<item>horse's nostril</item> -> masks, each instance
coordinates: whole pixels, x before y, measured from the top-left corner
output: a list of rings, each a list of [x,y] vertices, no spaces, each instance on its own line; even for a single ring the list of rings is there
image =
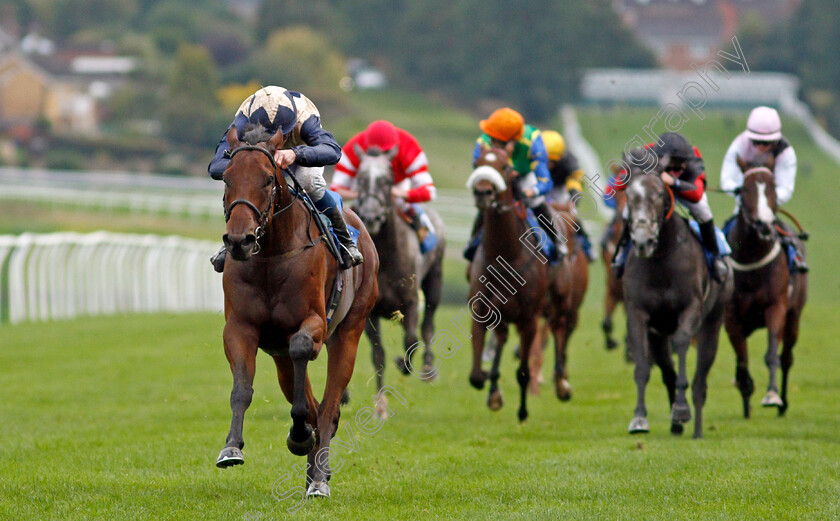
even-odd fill
[[[253,248],[256,243],[256,238],[254,234],[247,234],[241,242],[241,246],[243,250],[249,250]]]

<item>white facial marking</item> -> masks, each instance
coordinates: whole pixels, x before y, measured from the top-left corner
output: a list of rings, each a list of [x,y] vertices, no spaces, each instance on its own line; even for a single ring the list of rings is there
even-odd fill
[[[494,153],[490,152],[492,153],[488,153],[485,155],[485,159],[489,162],[493,162],[497,160],[497,157]]]
[[[761,182],[757,183],[758,197],[757,208],[759,220],[765,223],[770,224],[774,221],[775,217],[772,210],[769,206],[768,200],[766,196],[766,184]]]

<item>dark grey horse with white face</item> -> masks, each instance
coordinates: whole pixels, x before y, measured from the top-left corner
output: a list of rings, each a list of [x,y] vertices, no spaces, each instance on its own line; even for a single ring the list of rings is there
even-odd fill
[[[695,438],[702,438],[702,409],[706,398],[707,376],[715,357],[725,306],[732,293],[732,274],[729,270],[723,284],[717,283],[710,277],[702,249],[685,220],[674,215],[674,195],[660,178],[658,173],[633,175],[626,189],[633,246],[629,251],[623,281],[627,319],[628,345],[635,361],[635,379],[638,395],[634,417],[629,426],[629,433],[649,432],[645,402],[645,388],[650,376],[651,363],[655,361],[662,371],[662,377],[668,391],[671,408],[671,433],[682,434],[684,424],[692,418],[686,395],[687,384],[686,359],[691,338],[697,338],[697,366],[692,386],[693,401],[695,408]],[[678,356],[678,373],[674,370],[671,346]]]
[[[445,248],[443,223],[437,213],[428,207],[424,208],[434,227],[439,241],[433,249],[422,255],[417,233],[400,215],[391,195],[393,180],[391,164],[396,149],[383,153],[365,152],[358,147],[355,151],[360,160],[356,176],[358,195],[356,211],[370,233],[381,259],[379,275],[380,295],[364,329],[372,344],[372,357],[377,376],[377,388],[382,389],[385,358],[378,319],[402,315],[405,355],[395,359],[398,369],[405,374],[411,374],[428,381],[436,376],[431,341],[434,334],[434,313],[440,302],[442,287],[442,265]],[[423,292],[425,307],[421,329],[423,344],[423,367],[412,364],[412,355],[418,348],[419,290]],[[381,403],[376,406],[381,416],[386,416],[386,404]]]

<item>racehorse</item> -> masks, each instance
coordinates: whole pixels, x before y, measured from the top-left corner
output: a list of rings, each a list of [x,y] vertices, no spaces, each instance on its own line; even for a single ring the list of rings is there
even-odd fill
[[[325,458],[315,456],[328,450],[339,421],[339,400],[352,375],[358,344],[366,319],[377,298],[378,257],[372,241],[356,215],[344,209],[347,222],[360,230],[359,247],[366,262],[349,270],[339,272],[337,262],[323,242],[331,239],[321,234],[299,191],[292,193],[272,154],[285,142],[281,131],[271,137],[259,126],[256,135],[246,134],[242,143],[233,128],[226,134],[231,151],[229,164],[223,175],[225,185],[224,204],[227,225],[223,240],[228,253],[223,274],[225,305],[224,347],[234,380],[230,400],[232,419],[229,434],[215,465],[224,468],[243,463],[243,419],[252,398],[256,355],[259,347],[274,359],[282,392],[291,404],[292,425],[287,440],[288,449],[295,455],[308,455],[307,495],[329,496],[330,467]],[[314,397],[307,372],[307,363],[317,358],[325,341],[328,354],[326,387],[320,404]],[[325,299],[334,288],[337,277],[342,277],[342,297],[328,324]]]
[[[550,206],[556,212],[553,223],[562,225],[562,233],[569,253],[556,265],[549,269],[550,282],[548,299],[542,313],[546,320],[540,328],[531,349],[530,370],[531,375],[530,390],[532,394],[539,394],[539,384],[538,377],[541,373],[543,362],[543,350],[550,330],[555,338],[555,362],[553,382],[556,396],[562,401],[569,401],[574,391],[568,381],[566,366],[568,342],[577,325],[579,317],[579,309],[583,301],[588,284],[588,258],[575,239],[575,223],[569,203],[549,202]]]
[[[535,229],[526,222],[524,207],[514,199],[514,190],[518,189],[513,169],[509,165],[509,150],[495,149],[483,150],[475,163],[475,169],[466,184],[473,192],[477,208],[483,213],[483,229],[481,243],[468,270],[470,284],[469,303],[472,319],[473,364],[469,379],[472,386],[481,391],[489,377],[490,384],[487,406],[494,410],[501,409],[503,402],[501,392],[498,387],[499,366],[511,323],[516,326],[520,339],[520,359],[516,375],[520,390],[519,421],[527,419],[527,390],[530,378],[529,357],[537,332],[538,318],[548,304],[549,270],[546,259],[535,255],[539,249],[534,242]],[[493,330],[496,346],[491,370],[489,374],[481,368],[484,341],[488,330]]]
[[[612,316],[618,304],[624,302],[623,282],[615,276],[611,265],[618,239],[621,235],[622,219],[622,213],[625,206],[625,195],[623,191],[615,191],[616,205],[613,217],[608,225],[609,229],[602,243],[601,256],[604,263],[606,274],[606,285],[604,297],[604,318],[601,325],[605,336],[605,346],[607,350],[612,350],[618,347],[618,343],[612,336],[613,326],[613,320]],[[629,361],[633,360],[625,344],[625,358]]]
[[[649,424],[646,418],[645,389],[650,376],[651,361],[655,361],[660,367],[671,405],[671,433],[682,434],[684,424],[691,419],[691,411],[686,398],[688,383],[686,368],[687,351],[692,338],[697,338],[697,366],[692,386],[693,401],[695,408],[695,438],[702,438],[702,409],[706,399],[707,377],[715,356],[725,306],[733,291],[731,270],[727,273],[723,284],[715,282],[709,275],[704,253],[686,221],[674,216],[674,195],[657,174],[636,174],[629,179],[626,190],[629,223],[633,245],[628,254],[623,281],[627,318],[628,344],[635,361],[635,378],[638,396],[635,416],[629,426],[629,433],[649,432]],[[678,356],[678,373],[674,371],[671,349],[672,345]],[[659,165],[669,164],[666,157]]]
[[[753,380],[749,373],[747,339],[757,328],[766,327],[768,331],[768,342],[765,362],[769,371],[768,391],[760,403],[765,407],[778,407],[778,414],[783,416],[788,406],[788,375],[793,362],[793,349],[798,337],[799,323],[806,299],[808,279],[804,273],[791,276],[788,269],[788,261],[780,246],[778,234],[789,233],[776,223],[776,191],[771,157],[768,166],[751,167],[739,160],[745,178],[740,193],[740,205],[735,224],[726,237],[733,250],[730,261],[734,269],[735,294],[726,309],[725,327],[737,357],[736,380],[743,399],[744,417],[750,417],[750,397],[754,390]],[[776,379],[777,369],[781,366],[782,384],[780,397]],[[780,360],[778,349],[780,339],[784,342]]]
[[[440,302],[442,287],[442,267],[445,248],[443,224],[438,214],[430,208],[424,209],[433,224],[438,238],[437,244],[425,254],[421,252],[417,233],[400,214],[391,196],[393,181],[391,162],[397,150],[376,153],[356,147],[355,151],[360,160],[356,176],[359,195],[356,207],[358,214],[371,236],[380,256],[387,261],[381,265],[378,278],[380,291],[378,299],[366,324],[365,331],[372,343],[372,357],[377,376],[377,388],[382,389],[385,358],[379,327],[379,318],[401,314],[404,331],[405,356],[395,358],[398,368],[405,374],[412,373],[427,381],[434,377],[434,359],[430,343],[434,334],[434,314]],[[421,329],[424,348],[422,371],[411,365],[411,356],[418,345],[419,289],[423,292],[425,307]],[[387,407],[383,403],[376,406],[381,416],[386,416]]]

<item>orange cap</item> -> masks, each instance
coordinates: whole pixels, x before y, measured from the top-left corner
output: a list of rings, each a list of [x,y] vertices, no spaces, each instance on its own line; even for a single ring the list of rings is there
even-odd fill
[[[493,138],[503,141],[517,140],[523,135],[524,129],[524,119],[518,112],[508,107],[504,107],[493,112],[488,119],[481,120],[479,125],[481,130]]]

